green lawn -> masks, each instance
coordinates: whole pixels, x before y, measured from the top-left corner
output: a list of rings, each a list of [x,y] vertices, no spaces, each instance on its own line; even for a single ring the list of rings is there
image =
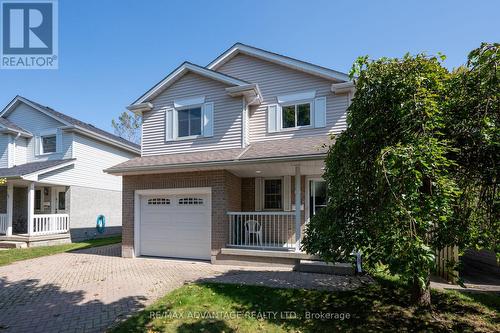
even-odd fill
[[[433,311],[428,313],[409,306],[409,298],[397,282],[382,278],[377,278],[377,282],[349,292],[324,292],[303,290],[277,289],[262,287],[207,283],[187,285],[170,293],[143,311],[130,318],[113,329],[112,332],[279,332],[324,332],[347,331],[367,332],[392,331],[443,331],[498,332],[500,328],[500,296],[491,294],[463,294],[456,292],[447,292],[433,291]],[[335,319],[313,319],[308,313],[329,315]]]
[[[88,240],[80,242],[51,246],[46,246],[29,248],[2,250],[0,252],[0,266],[9,264],[13,262],[23,260],[61,253],[79,249],[83,249],[93,247],[113,244],[121,242],[121,236],[114,236],[116,237],[111,237]]]

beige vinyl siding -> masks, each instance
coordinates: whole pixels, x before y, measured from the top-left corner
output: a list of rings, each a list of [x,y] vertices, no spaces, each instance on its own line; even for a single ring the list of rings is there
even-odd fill
[[[345,114],[348,104],[348,94],[336,95],[331,92],[331,86],[334,82],[286,67],[243,54],[239,54],[220,67],[216,71],[247,81],[258,84],[263,96],[263,104],[250,107],[249,132],[250,142],[280,138],[290,138],[340,132],[346,128]],[[277,96],[307,91],[316,90],[316,97],[326,97],[326,127],[284,131],[272,133],[267,133],[267,105],[277,103]]]
[[[117,177],[103,172],[103,170],[123,162],[131,158],[136,157],[136,155],[85,136],[77,134],[73,134],[73,142],[72,151],[73,155],[76,159],[73,167],[68,167],[63,170],[58,170],[44,174],[40,176],[40,181],[56,184],[94,188],[118,191],[121,191],[121,177]]]
[[[152,101],[154,109],[143,114],[142,156],[146,156],[175,153],[179,153],[228,148],[240,148],[242,144],[242,118],[243,102],[241,98],[235,98],[228,96],[224,89],[229,86],[220,82],[192,73],[188,73],[173,84]],[[213,127],[213,137],[193,139],[180,139],[173,141],[165,141],[165,110],[174,108],[174,100],[184,99],[205,96],[205,102],[214,102]]]

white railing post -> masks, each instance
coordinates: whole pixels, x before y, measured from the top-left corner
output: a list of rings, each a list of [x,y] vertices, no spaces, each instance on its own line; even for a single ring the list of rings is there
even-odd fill
[[[300,166],[295,166],[295,249],[298,253],[300,251],[301,231],[301,181]]]
[[[33,235],[34,231],[34,203],[35,189],[34,191],[35,186],[34,182],[30,182],[28,187],[28,191],[27,210],[28,210],[27,215],[27,228],[28,228],[27,232],[29,236]]]
[[[294,212],[278,212],[228,212],[229,234],[227,246],[234,246],[247,247],[259,249],[277,249],[281,250],[294,249],[293,236],[294,232],[293,228]]]
[[[7,199],[6,212],[7,224],[5,232],[6,236],[11,236],[13,231],[13,185],[10,181],[7,184]]]

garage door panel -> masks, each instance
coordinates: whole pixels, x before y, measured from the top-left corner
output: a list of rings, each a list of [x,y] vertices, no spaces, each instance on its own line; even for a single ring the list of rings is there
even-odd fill
[[[210,235],[211,207],[209,195],[193,193],[186,195],[171,195],[145,196],[141,198],[140,229],[140,255],[202,259],[210,259]]]

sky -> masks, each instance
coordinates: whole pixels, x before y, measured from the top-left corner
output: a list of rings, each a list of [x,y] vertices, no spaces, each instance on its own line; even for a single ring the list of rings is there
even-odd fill
[[[188,61],[204,66],[235,43],[240,42],[347,73],[357,56],[367,55],[374,59],[384,56],[399,57],[408,52],[444,53],[447,57],[445,64],[450,69],[465,63],[468,51],[479,46],[482,41],[500,42],[500,1],[463,1],[459,0],[449,1],[347,1],[291,0],[285,1],[265,0],[200,1],[120,0],[59,0],[59,70],[0,70],[0,110],[18,94],[106,130],[112,131],[111,122],[132,102],[183,62]]]

